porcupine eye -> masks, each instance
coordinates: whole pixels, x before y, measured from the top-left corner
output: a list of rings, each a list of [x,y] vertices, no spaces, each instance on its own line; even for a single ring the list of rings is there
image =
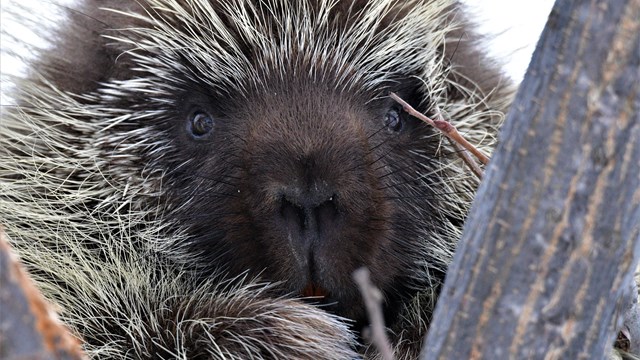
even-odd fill
[[[403,127],[403,123],[399,109],[394,107],[389,110],[385,115],[384,120],[384,124],[390,131],[395,132],[399,132]]]
[[[196,111],[190,115],[189,122],[187,128],[191,135],[196,139],[202,138],[207,135],[213,130],[214,122],[211,116],[205,112],[201,111]]]

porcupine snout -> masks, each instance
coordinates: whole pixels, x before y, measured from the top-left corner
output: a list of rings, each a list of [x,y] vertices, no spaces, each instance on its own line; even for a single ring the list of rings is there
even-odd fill
[[[259,254],[278,254],[269,257],[279,262],[269,262],[267,274],[273,280],[285,281],[289,290],[307,295],[335,295],[351,282],[350,273],[357,268],[377,261],[378,251],[374,244],[385,232],[378,230],[387,226],[375,224],[388,218],[380,186],[369,164],[376,155],[370,149],[369,139],[378,124],[376,116],[344,99],[311,94],[301,95],[289,93],[281,97],[275,97],[263,102],[253,101],[252,105],[260,105],[262,109],[250,111],[262,115],[248,123],[248,193],[242,193],[249,205],[248,209],[265,245]]]
[[[352,228],[361,217],[362,205],[369,202],[367,184],[363,183],[363,160],[353,156],[363,152],[354,145],[339,147],[317,139],[341,136],[331,129],[317,127],[308,133],[303,129],[283,129],[278,132],[277,146],[269,146],[274,152],[256,161],[255,166],[265,169],[253,180],[258,192],[262,192],[267,206],[254,208],[254,219],[272,219],[267,224],[266,232],[277,242],[284,242],[304,272],[314,273],[323,271],[336,257],[331,251],[340,248],[342,241],[350,241]]]

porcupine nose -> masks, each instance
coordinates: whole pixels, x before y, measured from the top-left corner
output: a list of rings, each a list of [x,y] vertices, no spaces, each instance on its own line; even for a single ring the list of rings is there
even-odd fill
[[[324,297],[328,294],[323,285],[322,274],[326,273],[329,265],[326,256],[321,255],[335,250],[335,236],[338,231],[339,213],[336,204],[336,195],[331,191],[319,189],[315,187],[311,191],[293,187],[283,193],[281,200],[280,215],[283,221],[285,234],[293,252],[294,257],[302,268],[307,283],[301,291],[302,296]]]
[[[300,244],[305,251],[312,250],[313,246],[331,231],[335,226],[335,221],[338,213],[336,205],[336,193],[331,182],[327,181],[316,156],[307,155],[299,157],[295,173],[290,184],[286,185],[281,192],[280,214],[289,237],[300,239]]]
[[[322,241],[323,236],[335,226],[335,221],[338,213],[336,205],[336,195],[331,191],[323,191],[316,188],[312,190],[305,190],[297,188],[291,188],[284,190],[281,199],[280,215],[284,221],[288,233],[300,239],[306,246],[306,247],[317,241]]]

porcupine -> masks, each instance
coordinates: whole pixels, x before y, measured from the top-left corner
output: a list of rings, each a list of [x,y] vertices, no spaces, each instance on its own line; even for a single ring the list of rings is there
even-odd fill
[[[423,113],[447,117],[478,147],[488,153],[512,95],[512,86],[478,46],[479,41],[457,2],[448,0],[302,1],[86,0],[65,12],[65,21],[53,32],[51,49],[41,50],[16,90],[17,108],[4,114],[0,126],[0,216],[14,246],[45,295],[60,307],[62,318],[85,343],[86,352],[99,358],[376,358],[375,349],[360,344],[357,333],[367,318],[351,272],[366,265],[384,296],[384,312],[398,359],[417,357],[437,295],[478,182],[436,130],[409,116],[386,95],[393,90]]]

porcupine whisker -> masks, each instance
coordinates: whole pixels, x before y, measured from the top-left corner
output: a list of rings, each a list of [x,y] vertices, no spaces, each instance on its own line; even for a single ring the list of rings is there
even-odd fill
[[[380,180],[392,175],[397,175],[403,177],[403,178],[408,177],[407,182],[416,181],[420,181],[422,177],[432,175],[434,167],[430,164],[426,164],[422,167],[429,172],[424,175],[416,177],[415,170],[417,165],[412,162],[403,160],[398,162],[392,166],[384,166],[391,169],[391,170],[376,177]],[[392,187],[395,185],[402,185],[407,183],[395,183],[388,186]],[[385,187],[383,188],[376,188],[379,190],[383,190],[387,188]],[[383,169],[380,166],[377,170]]]
[[[403,172],[413,168],[414,165],[412,164],[408,164],[408,165],[394,169],[388,172],[377,177],[378,180],[380,180],[386,177]],[[382,190],[385,188],[378,188],[378,190]]]
[[[380,161],[388,156],[393,150],[397,148],[398,145],[394,145],[392,148],[387,151],[383,152],[382,153],[379,157],[376,158],[372,161],[367,163],[366,165],[370,167],[374,165]]]
[[[447,181],[443,180],[437,181],[438,171],[436,167],[426,166],[422,168],[426,171],[417,172],[414,168],[414,171],[410,172],[401,172],[397,173],[399,177],[399,181],[386,185],[378,190],[392,189],[395,187],[402,186],[410,184],[418,183],[422,183],[431,187],[437,186],[442,187],[446,186]]]
[[[195,220],[206,219],[210,219],[213,217],[222,217],[222,216],[226,217],[233,216],[242,215],[242,212],[213,212],[211,213],[206,213],[195,215],[194,215],[179,217],[177,219],[185,221]]]
[[[230,132],[229,134],[233,136],[235,138],[239,140],[245,144],[245,145],[248,144],[246,140],[241,136],[238,133],[234,132]],[[250,155],[252,154],[250,153],[249,153]]]
[[[224,180],[219,179],[214,176],[219,174],[215,173],[210,175],[204,174],[194,174],[185,170],[181,170],[175,169],[167,173],[167,175],[185,175],[189,177],[204,180],[210,181],[215,183],[217,182],[225,184],[232,186],[236,186],[231,184],[230,184]],[[241,180],[241,177],[232,175],[227,173],[223,174],[223,179]],[[232,168],[241,168],[241,166],[237,164],[233,165],[229,163],[225,163],[232,166]]]
[[[382,126],[376,130],[369,135],[368,135],[366,139],[369,140],[371,140],[371,138],[378,134],[385,129],[386,129],[386,126]]]
[[[474,192],[471,191],[455,191],[457,192],[439,193],[424,195],[419,195],[397,196],[393,196],[385,197],[385,199],[390,200],[399,200],[410,199],[414,200],[415,199],[428,200],[447,199],[447,196],[454,195],[469,194]]]
[[[395,160],[393,163],[394,166],[391,166],[388,164],[383,163],[377,167],[373,168],[374,171],[378,171],[384,168],[391,167],[395,167],[395,165],[400,164],[409,164],[410,167],[412,163],[413,164],[417,164],[418,163],[414,160],[405,158],[403,157],[399,157],[401,158]],[[426,156],[422,158],[430,162],[433,158],[434,157]],[[377,160],[368,164],[371,166],[383,159],[377,159]],[[426,166],[430,166],[430,164],[422,164],[420,165]],[[392,152],[388,152],[384,154],[386,156]]]
[[[212,200],[217,200],[231,198],[239,198],[238,193],[231,193],[217,192],[205,189],[198,189],[190,191],[183,191],[185,192],[177,191],[171,193],[174,195],[187,196],[190,198],[197,197],[203,201]]]

